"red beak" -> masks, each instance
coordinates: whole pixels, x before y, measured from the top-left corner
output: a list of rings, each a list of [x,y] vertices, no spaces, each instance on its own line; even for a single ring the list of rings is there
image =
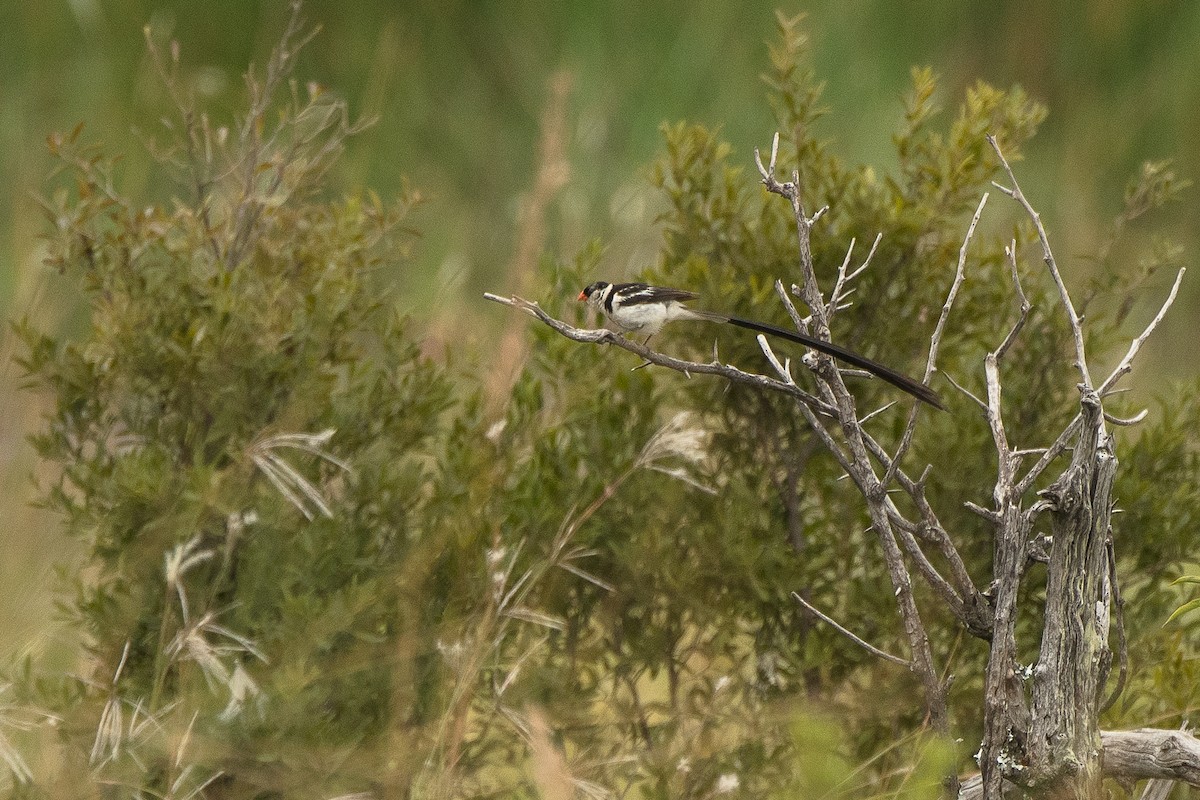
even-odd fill
[[[581,291],[577,297],[577,301],[585,301],[587,300],[587,296],[584,291]]]

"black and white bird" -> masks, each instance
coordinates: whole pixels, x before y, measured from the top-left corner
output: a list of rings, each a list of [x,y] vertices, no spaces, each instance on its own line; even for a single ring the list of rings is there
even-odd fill
[[[805,345],[872,374],[935,408],[944,409],[939,397],[930,387],[894,370],[838,345],[797,332],[727,314],[688,308],[683,304],[699,297],[695,292],[640,283],[610,283],[597,280],[582,290],[577,299],[594,307],[622,331],[646,335],[648,340],[662,329],[666,323],[678,320],[696,320],[730,324]]]

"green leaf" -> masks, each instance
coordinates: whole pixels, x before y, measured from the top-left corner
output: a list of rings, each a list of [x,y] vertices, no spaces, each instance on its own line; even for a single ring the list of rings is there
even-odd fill
[[[1169,616],[1164,625],[1168,624],[1177,618],[1198,608],[1200,608],[1200,598],[1195,598],[1179,607]]]

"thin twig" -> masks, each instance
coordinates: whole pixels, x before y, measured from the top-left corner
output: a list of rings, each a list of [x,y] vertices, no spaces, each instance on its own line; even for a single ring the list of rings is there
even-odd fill
[[[872,654],[896,664],[911,669],[913,664],[907,660],[887,652],[867,642],[840,624],[835,620],[822,612],[803,599],[798,592],[792,592],[792,597],[806,610]]]
[[[847,472],[851,469],[851,459],[836,442],[825,426],[821,425],[814,412],[806,405],[801,405],[800,409],[813,432],[821,443]],[[791,382],[791,375],[786,365],[780,363],[778,358],[774,353],[769,341],[765,336],[759,335],[757,339],[758,343],[768,360],[785,381]]]
[[[1131,426],[1136,425],[1143,421],[1148,415],[1148,409],[1143,408],[1142,410],[1132,417],[1118,417],[1105,411],[1104,416],[1105,421],[1118,426]]]
[[[879,408],[868,413],[859,419],[859,425],[865,425],[868,421],[894,407],[899,401],[894,400],[888,402]]]
[[[991,509],[983,507],[972,501],[964,501],[964,507],[968,510],[995,524],[1000,522],[1003,516]]]
[[[958,293],[965,279],[965,267],[967,251],[989,196],[985,191],[980,201],[969,225],[960,248],[956,271],[937,323],[930,339],[930,346],[923,381],[928,384],[936,367],[937,356],[948,318]],[[910,447],[915,433],[916,421],[919,411],[919,403],[913,403],[909,411],[908,418],[901,440],[892,459],[892,465],[885,474],[882,482],[886,487],[894,479],[895,471]]]
[[[993,135],[987,133],[986,138],[996,153],[1011,182],[1011,187],[1006,187],[993,183],[999,189],[1010,196],[1022,206],[1034,224],[1043,250],[1044,260],[1057,287],[1061,301],[1067,313],[1075,345],[1076,361],[1084,386],[1090,390],[1093,386],[1086,360],[1082,323],[1071,300],[1066,286],[1053,255],[1040,215],[1033,207],[1021,191],[1014,172],[1001,151],[997,141]]]
[[[937,355],[950,313],[958,293],[965,279],[965,267],[967,251],[990,195],[984,192],[969,225],[960,248],[956,272],[931,338],[930,348],[924,378],[927,383],[936,368]]]
[[[1181,268],[1178,273],[1171,289],[1158,312],[1139,336],[1133,340],[1128,351],[1117,366],[1096,392],[1101,396],[1112,394],[1117,381],[1130,371],[1134,359],[1147,339],[1160,323],[1175,300],[1182,280],[1187,268]],[[1064,451],[1072,440],[1082,420],[1082,414],[1077,414],[1055,441],[1045,452],[1039,460],[1014,487],[1017,496],[1021,496],[1028,490],[1050,463]],[[1144,416],[1144,412],[1129,420],[1114,419],[1115,425],[1127,422],[1136,423]]]
[[[780,298],[791,320],[798,331],[807,335],[809,334],[809,326],[806,320],[802,318],[784,287],[782,281],[777,279],[775,282],[776,293]]]
[[[1017,320],[1000,346],[996,351],[997,360],[1002,360],[1025,324],[1031,309],[1031,305],[1024,292],[1020,279],[1016,261],[1016,242],[1015,237],[1005,249],[1006,259],[1009,263],[1011,275],[1016,293],[1019,300],[1019,314]]]
[[[1015,497],[1020,497],[1025,494],[1041,474],[1060,454],[1066,450],[1070,442],[1074,441],[1078,429],[1082,422],[1082,413],[1077,413],[1070,423],[1066,426],[1051,446],[1047,448],[1040,458],[1016,484],[1013,491]]]
[[[1160,323],[1175,300],[1183,278],[1186,272],[1186,268],[1180,268],[1169,294],[1155,316],[1140,335],[1132,341],[1128,351],[1117,366],[1099,388],[1099,393],[1102,397],[1110,393],[1116,382],[1131,370],[1133,360],[1146,340]]]
[[[846,291],[844,286],[856,278],[867,269],[882,239],[882,232],[878,232],[867,256],[861,265],[847,275],[846,271],[851,258],[856,240],[852,239],[847,250],[846,256],[838,271],[838,275],[826,310],[827,317],[832,318],[836,311],[846,307],[842,302],[853,290]]]
[[[838,301],[844,283],[846,279],[847,271],[857,239],[852,237],[850,241],[843,261],[839,267],[833,290],[831,291],[829,301],[826,305],[826,315],[831,317]]]
[[[779,361],[767,339],[763,334],[758,334],[756,340],[765,356],[784,382],[790,384],[794,384],[794,380],[788,368]]]
[[[948,373],[943,373],[948,381],[959,391],[975,403],[986,413],[988,407],[987,404],[971,391],[960,384],[952,377]]]

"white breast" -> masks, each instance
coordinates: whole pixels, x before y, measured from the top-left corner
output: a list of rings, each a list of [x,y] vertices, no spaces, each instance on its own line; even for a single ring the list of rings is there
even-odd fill
[[[636,331],[650,335],[656,335],[668,321],[689,317],[688,309],[674,300],[667,303],[643,303],[616,307],[610,317],[616,325],[626,331]]]

